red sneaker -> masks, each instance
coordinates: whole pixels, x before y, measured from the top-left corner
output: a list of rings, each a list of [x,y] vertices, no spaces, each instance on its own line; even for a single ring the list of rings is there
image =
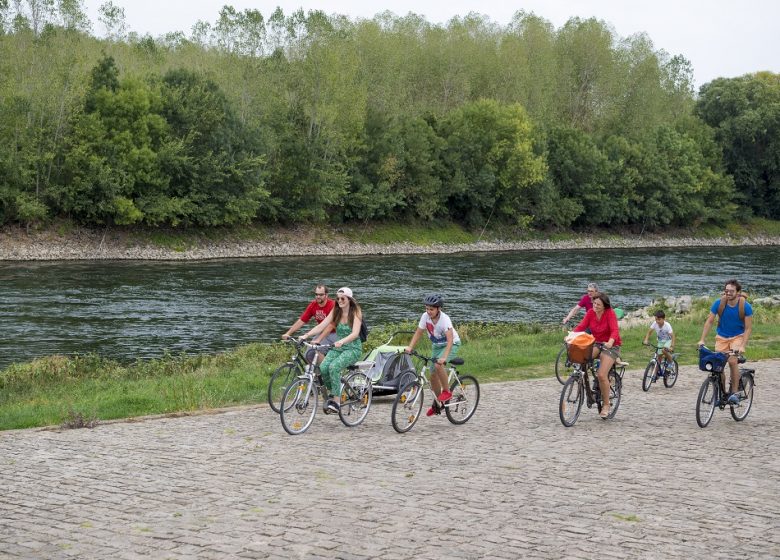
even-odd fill
[[[426,413],[426,416],[430,417],[434,415],[436,412],[433,406],[429,408]]]
[[[440,402],[444,403],[452,398],[452,394],[449,390],[445,390],[440,393],[441,394],[437,397]]]

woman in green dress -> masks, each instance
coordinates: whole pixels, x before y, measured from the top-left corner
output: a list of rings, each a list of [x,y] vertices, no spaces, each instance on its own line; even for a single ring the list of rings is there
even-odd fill
[[[329,398],[325,406],[326,412],[338,412],[339,408],[341,387],[340,386],[341,372],[359,360],[363,352],[360,337],[360,333],[362,322],[362,310],[354,298],[352,290],[346,286],[337,291],[336,305],[326,319],[301,337],[305,339],[314,336],[331,325],[335,323],[337,340],[320,365],[320,369],[326,386],[329,392]]]

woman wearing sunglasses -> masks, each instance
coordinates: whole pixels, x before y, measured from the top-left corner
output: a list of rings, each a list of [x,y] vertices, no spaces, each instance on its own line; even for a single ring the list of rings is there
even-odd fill
[[[352,290],[346,286],[337,291],[336,305],[329,315],[319,324],[303,335],[303,339],[314,336],[326,329],[332,324],[336,325],[336,341],[320,366],[321,371],[330,396],[325,406],[325,412],[339,412],[340,394],[340,380],[342,371],[359,360],[362,354],[362,343],[360,337],[360,333],[362,322],[362,310],[354,298]]]

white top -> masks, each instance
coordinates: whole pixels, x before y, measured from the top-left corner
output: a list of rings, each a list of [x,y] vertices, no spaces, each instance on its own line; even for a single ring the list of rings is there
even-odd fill
[[[672,340],[672,336],[673,330],[670,323],[667,321],[665,321],[663,326],[659,326],[656,321],[653,321],[650,326],[656,332],[659,343],[664,343]]]
[[[446,333],[448,330],[452,329],[453,344],[459,344],[460,340],[459,336],[452,323],[448,315],[442,311],[440,311],[436,324],[433,323],[427,312],[423,313],[419,322],[418,327],[427,331],[430,339],[433,344],[447,344]]]

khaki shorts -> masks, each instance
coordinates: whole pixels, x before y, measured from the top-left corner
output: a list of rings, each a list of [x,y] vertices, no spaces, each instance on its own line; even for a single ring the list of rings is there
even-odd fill
[[[614,346],[611,348],[606,348],[606,347],[601,349],[601,353],[605,354],[617,361],[620,357],[620,346]]]
[[[718,352],[725,352],[733,349],[736,347],[742,348],[743,344],[743,335],[739,335],[734,337],[726,338],[716,335],[715,340],[715,350]]]

